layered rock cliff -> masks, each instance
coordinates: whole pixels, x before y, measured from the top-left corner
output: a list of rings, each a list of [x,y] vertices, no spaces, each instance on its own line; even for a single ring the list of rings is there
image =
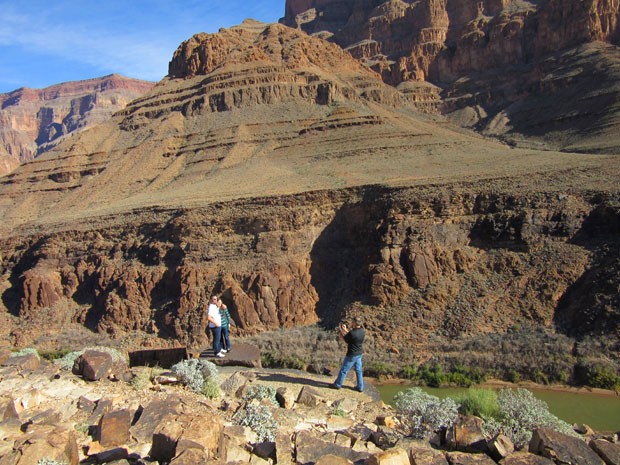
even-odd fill
[[[107,120],[116,111],[125,107],[129,101],[142,95],[153,87],[153,83],[126,78],[118,75],[111,75],[101,78],[64,83],[41,89],[21,88],[9,93],[0,95],[0,176],[8,173],[21,163],[31,160],[58,144],[63,137]]]
[[[612,291],[617,284],[618,163],[615,157],[511,148],[416,111],[412,101],[338,47],[282,25],[248,22],[216,34],[200,34],[181,44],[170,64],[170,76],[104,123],[64,141],[50,151],[0,180],[0,286],[3,336],[20,345],[50,330],[65,331],[74,323],[119,337],[144,333],[198,345],[205,344],[205,316],[199,300],[211,291],[221,293],[243,334],[322,322],[329,326],[348,313],[363,312],[371,333],[404,349],[434,338],[505,331],[516,323],[557,328],[575,336],[600,333],[617,337],[619,321]],[[588,308],[575,305],[574,293],[581,295]]]
[[[422,1],[338,0],[288,0],[283,23],[329,39],[339,44],[362,62],[379,72],[386,82],[395,85],[412,81],[425,81],[439,87],[429,94],[429,87],[406,85],[405,89],[411,100],[423,102],[420,109],[448,114],[457,123],[516,144],[524,144],[524,139],[558,149],[618,153],[619,147],[614,134],[618,129],[619,73],[620,10],[617,0],[591,0],[580,2],[553,0],[541,2],[505,1],[474,1],[426,0]]]

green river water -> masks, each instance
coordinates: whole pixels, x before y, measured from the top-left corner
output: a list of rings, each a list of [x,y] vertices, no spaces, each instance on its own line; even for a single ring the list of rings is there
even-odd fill
[[[528,388],[537,398],[546,402],[551,413],[570,424],[586,424],[595,430],[601,432],[615,432],[620,431],[620,396],[605,395],[590,393],[577,393]],[[385,403],[392,404],[393,398],[397,393],[409,387],[401,385],[376,385],[382,399]],[[423,391],[441,398],[457,395],[467,390],[465,388],[433,388],[423,387]]]

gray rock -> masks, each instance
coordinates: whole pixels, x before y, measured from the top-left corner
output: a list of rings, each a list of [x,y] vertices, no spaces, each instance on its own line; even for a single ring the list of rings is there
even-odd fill
[[[558,432],[548,428],[538,428],[533,433],[529,445],[529,452],[549,458],[558,464],[587,465],[604,465],[603,460],[581,439]]]
[[[371,455],[366,452],[356,451],[351,448],[324,441],[318,438],[311,431],[301,431],[296,434],[295,440],[296,462],[302,464],[308,464],[317,462],[322,457],[326,455],[332,455],[344,458],[355,462],[367,459]]]
[[[514,453],[499,461],[500,465],[554,465],[554,462],[548,458],[538,455],[523,451],[519,451]]]
[[[321,396],[319,392],[305,385],[301,390],[299,394],[296,402],[300,404],[305,405],[309,407],[316,407],[321,404],[325,402],[325,398]]]
[[[606,465],[620,465],[620,445],[607,441],[603,439],[595,439],[589,442],[589,446],[602,458]]]

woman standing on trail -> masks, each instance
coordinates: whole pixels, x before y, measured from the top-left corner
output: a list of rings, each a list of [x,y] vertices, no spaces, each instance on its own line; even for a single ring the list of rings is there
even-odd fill
[[[231,345],[229,337],[229,327],[231,323],[233,323],[229,312],[226,305],[222,301],[220,297],[218,300],[218,304],[221,320],[221,333],[222,351],[226,352],[230,352],[231,348]]]

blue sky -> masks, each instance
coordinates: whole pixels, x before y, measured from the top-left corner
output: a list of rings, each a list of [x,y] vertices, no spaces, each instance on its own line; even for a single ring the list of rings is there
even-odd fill
[[[0,0],[0,94],[22,87],[41,88],[63,82],[94,78],[113,73],[156,82],[166,75],[169,61],[179,44],[199,32],[215,32],[220,28],[240,24],[246,17],[268,22],[275,22],[284,15],[285,0],[108,0],[104,3],[100,0],[25,0]]]

